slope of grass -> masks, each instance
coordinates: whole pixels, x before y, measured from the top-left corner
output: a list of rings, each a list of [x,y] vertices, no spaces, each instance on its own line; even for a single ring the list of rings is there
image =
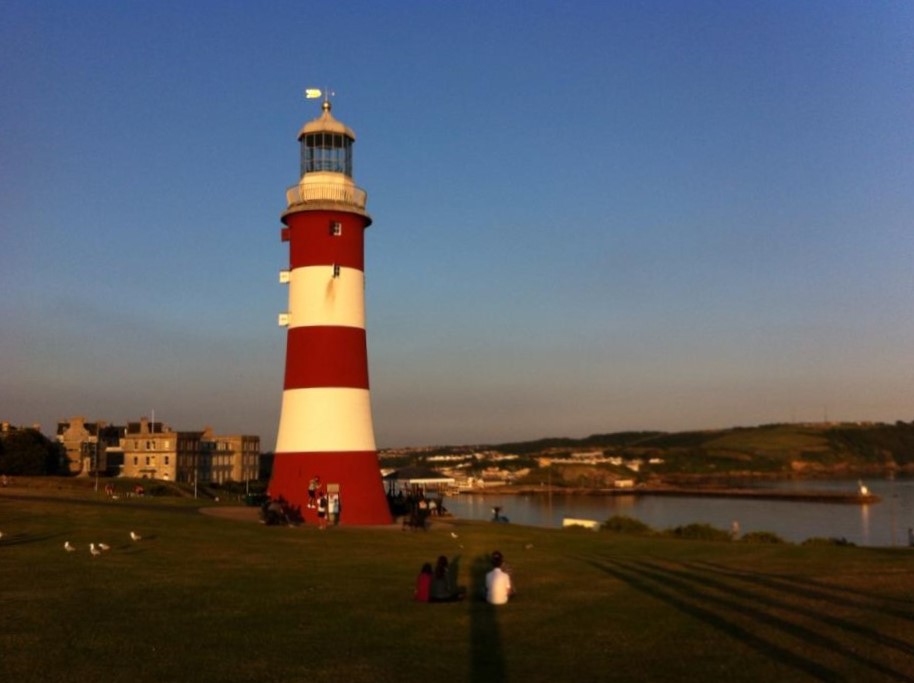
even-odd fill
[[[388,528],[280,528],[202,515],[186,504],[79,499],[49,489],[47,494],[13,498],[15,491],[0,491],[0,681],[48,681],[484,681],[639,680],[696,681],[912,680],[914,668],[914,612],[912,556],[907,551],[766,544],[715,543],[455,521],[425,533]],[[480,589],[488,552],[497,547],[506,553],[519,593],[508,606],[493,608],[478,600],[434,606],[412,602],[413,580],[421,564],[445,553],[458,568],[458,580],[473,595]],[[89,556],[89,542],[107,541],[113,548],[99,557]],[[145,536],[138,544],[128,539],[130,529]],[[67,539],[79,549],[69,554],[62,549]]]

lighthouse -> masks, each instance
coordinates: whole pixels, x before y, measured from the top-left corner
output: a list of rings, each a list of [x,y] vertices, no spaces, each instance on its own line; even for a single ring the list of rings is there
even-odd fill
[[[381,477],[374,436],[370,400],[365,319],[364,234],[372,221],[366,210],[366,192],[355,185],[352,175],[353,131],[332,116],[330,97],[324,96],[321,116],[305,124],[299,134],[301,166],[299,182],[287,190],[281,236],[289,245],[289,268],[280,272],[280,282],[289,285],[288,310],[279,316],[279,324],[287,328],[285,371],[280,420],[269,492],[273,498],[281,497],[289,507],[300,511],[306,522],[318,521],[318,501],[322,494],[339,501],[339,523],[367,525],[390,524],[391,517]]]

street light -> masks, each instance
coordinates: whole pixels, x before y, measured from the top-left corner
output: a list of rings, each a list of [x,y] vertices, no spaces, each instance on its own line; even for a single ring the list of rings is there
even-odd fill
[[[97,432],[95,442],[95,461],[94,465],[95,473],[95,484],[94,489],[96,493],[98,492],[99,478],[99,447],[100,431],[100,427],[101,426],[97,425]]]

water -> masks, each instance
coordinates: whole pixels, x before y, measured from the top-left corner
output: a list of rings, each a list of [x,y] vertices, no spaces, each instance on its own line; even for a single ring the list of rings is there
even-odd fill
[[[788,541],[798,543],[812,537],[841,538],[860,546],[884,547],[908,545],[908,527],[914,527],[914,478],[863,480],[871,493],[881,497],[881,502],[866,505],[750,499],[655,496],[612,496],[463,494],[445,499],[445,507],[458,518],[490,521],[493,506],[500,506],[503,514],[513,523],[559,529],[565,516],[602,521],[617,514],[635,518],[658,530],[694,523],[706,523],[727,531],[736,520],[743,534],[754,531],[773,532]],[[765,488],[810,491],[818,490],[857,493],[857,480],[836,480],[766,482]]]

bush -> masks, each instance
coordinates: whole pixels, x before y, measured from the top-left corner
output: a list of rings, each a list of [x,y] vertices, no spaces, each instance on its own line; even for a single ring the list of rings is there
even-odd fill
[[[839,538],[831,537],[827,538],[823,537],[813,537],[805,540],[801,545],[806,546],[821,546],[825,545],[832,546],[847,546],[852,547],[856,545],[843,537]]]
[[[778,535],[772,532],[764,531],[760,531],[756,532],[751,532],[742,536],[741,541],[747,543],[770,544],[779,544],[786,543],[786,541]]]
[[[613,533],[632,535],[648,535],[654,533],[654,530],[648,525],[637,519],[626,516],[617,515],[610,518],[601,525],[601,530]]]
[[[155,497],[174,496],[178,495],[172,487],[164,484],[151,484],[144,487],[144,491],[145,495]]]
[[[708,524],[701,524],[695,523],[689,525],[676,527],[665,531],[664,535],[683,539],[713,541],[731,541],[731,532],[716,528]]]

